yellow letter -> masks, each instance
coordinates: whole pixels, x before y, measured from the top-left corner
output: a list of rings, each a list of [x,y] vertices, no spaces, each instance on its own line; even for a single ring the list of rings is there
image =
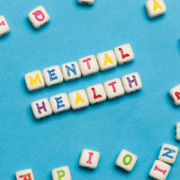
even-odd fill
[[[36,76],[34,80],[30,75],[29,77],[31,86],[33,86],[33,82],[36,86],[37,85],[37,81],[39,81],[39,84],[41,84],[41,80],[40,79],[39,74],[36,74]]]
[[[153,0],[154,2],[154,11],[157,11],[155,10],[159,8],[162,9],[161,5],[155,0]]]
[[[108,55],[109,54],[105,54],[104,65],[105,67],[106,65],[106,64],[110,62],[112,65],[113,63],[113,62]]]
[[[80,101],[83,103],[85,103],[81,96],[80,97],[79,93],[76,93],[76,95],[77,95],[75,104],[76,104],[77,106]]]

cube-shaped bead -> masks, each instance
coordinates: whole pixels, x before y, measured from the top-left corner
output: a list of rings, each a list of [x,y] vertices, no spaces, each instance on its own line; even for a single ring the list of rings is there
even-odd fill
[[[64,111],[66,111],[70,109],[70,102],[68,97],[66,93],[63,93],[50,97],[50,104],[52,108],[53,113],[58,113]]]
[[[151,171],[150,169],[149,176],[151,176],[153,178],[160,180],[165,180],[167,177],[171,168],[172,167],[168,164],[159,160],[156,160],[153,165]]]
[[[106,95],[105,90],[102,84],[96,84],[98,85],[91,86],[86,89],[86,90],[88,97],[90,103],[93,104],[101,102],[106,100]]]
[[[70,170],[68,166],[64,166],[64,167],[57,168],[52,170],[52,174],[53,180],[71,180],[71,175]]]
[[[116,166],[120,167],[126,170],[127,171],[131,171],[133,168],[137,160],[137,156],[128,151],[124,149],[120,152],[120,153],[117,159],[115,165],[116,163]]]
[[[93,55],[89,55],[91,56],[87,56],[80,59],[78,61],[81,72],[83,76],[86,76],[97,73],[98,71],[99,73],[99,67],[95,56]]]
[[[39,70],[35,71],[34,71],[26,74],[25,77],[25,82],[27,87],[29,91],[32,91],[40,89],[46,86],[45,85],[45,84],[43,76],[41,71]]]
[[[180,123],[179,121],[176,125],[176,140],[180,141]]]
[[[69,98],[71,106],[73,110],[79,109],[89,106],[89,101],[85,90],[80,90],[76,91],[69,93]]]
[[[72,80],[78,78],[82,77],[81,76],[81,74],[79,66],[77,62],[75,60],[74,62],[70,62],[62,65],[61,68],[63,75],[63,76],[65,80],[65,81]]]
[[[50,16],[48,14],[46,10],[43,6],[39,6],[37,7],[30,12],[29,11],[28,17],[31,23],[35,29],[37,29],[41,27],[41,26],[45,24],[50,20]]]
[[[178,152],[178,147],[171,145],[167,144],[163,144],[161,149],[159,155],[158,159],[162,161],[166,162],[170,164],[173,164],[175,162]]]
[[[84,149],[81,154],[80,160],[79,162],[79,166],[88,168],[95,169],[97,166],[99,161],[100,155],[100,153],[99,152],[87,149]]]
[[[127,93],[128,93],[138,90],[142,88],[142,84],[141,79],[138,73],[136,72],[134,73],[133,73],[126,75],[122,77],[122,81],[124,88],[126,92]]]
[[[60,68],[57,64],[56,66],[54,66],[47,68],[44,69],[43,72],[44,79],[47,86],[51,86],[55,84],[63,82],[63,76]]]
[[[25,169],[27,170],[23,170],[16,172],[16,179],[19,180],[34,180],[34,176],[32,170],[30,169]]]
[[[121,81],[119,78],[118,78],[108,81],[107,80],[104,84],[105,91],[108,98],[111,99],[116,97],[121,96],[125,94],[125,91]]]
[[[94,4],[95,0],[77,0],[77,1],[79,4],[92,5]]]
[[[117,60],[119,64],[124,64],[131,61],[135,58],[134,53],[130,44],[128,44],[130,43],[126,44],[116,47],[114,50]]]
[[[169,91],[169,96],[170,94],[171,99],[175,105],[180,105],[180,84],[176,86]]]
[[[49,102],[48,99],[44,98],[44,99],[39,100],[31,103],[31,107],[34,115],[36,119],[38,119],[48,116],[52,114],[52,110]]]
[[[6,35],[4,34],[8,34],[10,30],[9,26],[4,16],[2,14],[0,17],[0,37]]]
[[[146,10],[148,14],[149,18],[153,18],[161,15],[165,13],[166,11],[166,6],[163,0],[148,0],[146,3]]]
[[[106,70],[111,69],[117,66],[117,62],[116,57],[113,51],[111,50],[104,52],[98,54],[97,56],[97,60],[101,71],[105,71]]]

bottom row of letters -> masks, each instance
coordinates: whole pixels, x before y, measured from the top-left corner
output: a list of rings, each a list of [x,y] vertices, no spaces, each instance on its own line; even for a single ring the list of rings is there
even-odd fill
[[[142,88],[142,83],[139,74],[136,72],[124,76],[122,77],[122,81],[118,78],[108,81],[103,84],[98,84],[87,88],[86,91],[84,89],[72,92],[67,96],[67,94],[66,93],[62,93],[51,97],[49,102],[47,98],[42,99],[31,103],[31,107],[36,118],[37,119],[39,119],[43,117],[48,116],[52,114],[52,112],[57,113],[67,110],[69,110],[71,106],[73,110],[80,109],[89,106],[89,103],[92,104],[98,103],[106,100],[107,96],[110,99],[115,98],[119,96],[121,96],[125,94],[125,92],[128,93],[138,90]]]
[[[149,175],[154,178],[157,179],[165,180],[171,168],[172,167],[168,164],[172,164],[175,162],[178,152],[178,147],[167,144],[163,144],[159,154],[158,160],[155,161],[150,171]],[[98,166],[99,159],[100,157],[100,153],[96,151],[85,149],[84,149],[81,154],[79,164],[79,166],[87,168],[94,169]],[[130,152],[124,149],[123,149],[118,156],[116,162],[115,161],[116,166],[117,166],[127,171],[131,171],[135,165],[137,160],[137,156]],[[70,170],[68,166],[65,166],[52,170],[52,174],[53,180],[71,180],[71,175]],[[34,176],[32,170],[30,169],[25,169],[27,170],[23,170],[16,172],[16,179],[19,180],[34,180]]]

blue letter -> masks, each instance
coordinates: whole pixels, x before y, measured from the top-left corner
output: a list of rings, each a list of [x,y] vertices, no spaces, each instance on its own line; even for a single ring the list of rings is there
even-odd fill
[[[62,99],[61,101],[62,97],[58,97],[60,98],[55,98],[55,99],[57,103],[57,109],[60,109],[61,107],[65,107],[65,104],[60,105],[60,103],[63,103]]]
[[[50,81],[52,81],[58,79],[56,75],[55,77],[55,73],[52,73],[56,70],[54,69],[50,70],[52,71],[46,71],[49,73]],[[53,78],[53,76],[54,76],[54,77]]]
[[[67,74],[70,78],[70,72],[68,71],[72,71],[74,74],[74,75],[78,74],[76,72],[75,66],[76,65],[72,64],[72,70],[70,67],[66,66],[65,66],[67,70]]]
[[[175,153],[175,150],[172,150],[168,148],[164,148],[164,150],[168,150],[169,151],[164,154],[161,156],[166,156],[170,158],[171,159],[173,159],[173,157],[168,155],[170,153]]]

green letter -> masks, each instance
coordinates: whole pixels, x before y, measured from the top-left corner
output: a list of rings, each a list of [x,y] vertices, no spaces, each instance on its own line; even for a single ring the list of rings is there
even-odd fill
[[[61,180],[61,178],[65,176],[65,171],[61,170],[59,171],[57,171],[58,177],[59,180]],[[59,174],[62,173],[61,175]]]
[[[130,155],[126,155],[123,160],[124,165],[129,165],[132,161],[132,156]],[[130,158],[129,162],[125,163],[127,162],[125,161],[128,156]]]

